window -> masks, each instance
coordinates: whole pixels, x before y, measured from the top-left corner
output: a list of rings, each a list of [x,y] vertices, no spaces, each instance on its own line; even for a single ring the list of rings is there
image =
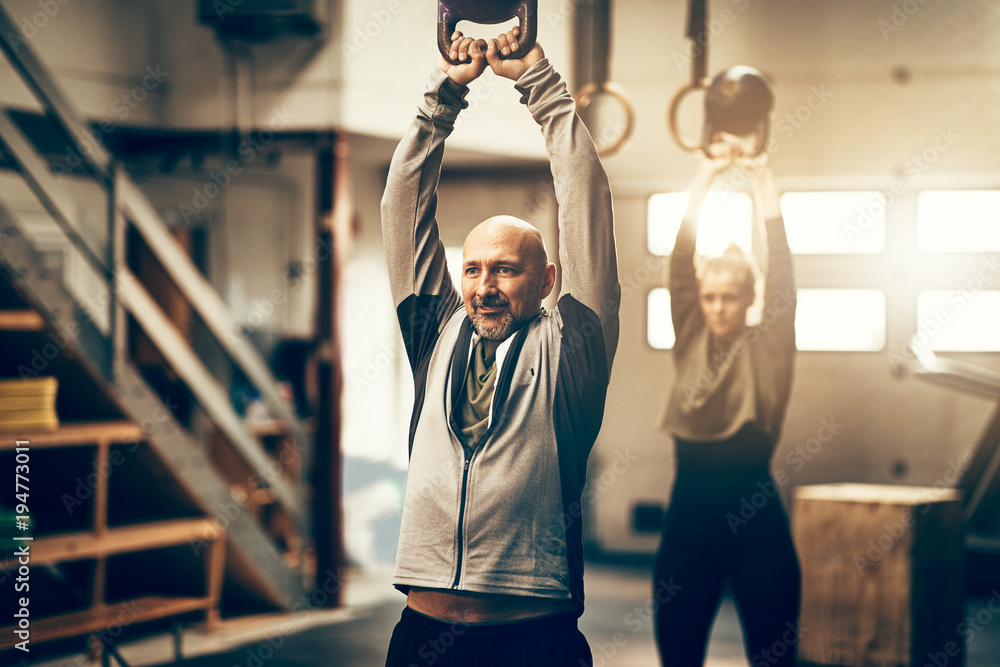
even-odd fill
[[[719,191],[711,191],[706,198],[699,219],[696,247],[699,254],[712,256],[721,255],[730,242],[734,242],[746,251],[750,253],[753,223],[753,208],[750,196],[745,193],[735,193]],[[671,254],[689,197],[687,193],[658,193],[649,198],[647,216],[647,247],[652,254],[662,256]]]
[[[461,293],[463,260],[463,247],[457,246],[445,246],[446,259],[449,273],[457,290]]]
[[[917,201],[917,226],[918,244],[921,250],[927,252],[979,252],[1000,250],[1000,191],[926,191],[919,193]]]
[[[780,197],[780,204],[791,252],[798,254],[836,254],[879,253],[885,250],[886,218],[886,207],[885,198],[881,193],[873,191],[831,191],[827,192],[787,192]]]
[[[885,295],[881,290],[869,289],[799,289],[797,293],[796,324],[796,345],[799,350],[810,351],[877,351],[884,348],[886,336],[886,306]]]
[[[934,351],[1000,351],[1000,290],[967,291],[955,289],[922,291],[918,296],[915,342],[918,347],[927,347]]]
[[[886,307],[884,292],[872,289],[800,289],[797,293],[796,326],[796,342],[798,350],[811,351],[877,351],[884,348],[886,335],[885,319]],[[650,291],[647,301],[647,342],[655,349],[671,349],[675,341],[670,312],[670,294],[666,288],[657,288]]]
[[[675,338],[670,311],[670,294],[668,288],[656,288],[650,291],[647,300],[647,340],[650,346],[656,349],[669,349],[673,347]]]

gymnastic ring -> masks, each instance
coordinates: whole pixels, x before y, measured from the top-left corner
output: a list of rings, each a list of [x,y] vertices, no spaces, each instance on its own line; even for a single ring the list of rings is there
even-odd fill
[[[597,94],[607,94],[616,99],[623,107],[626,117],[626,123],[624,131],[617,140],[606,146],[598,146],[597,151],[600,156],[612,155],[620,151],[631,137],[634,130],[635,118],[634,108],[622,86],[610,81],[599,83],[589,83],[578,90],[574,97],[578,107],[582,109],[588,107]]]
[[[671,102],[668,113],[668,128],[675,143],[683,149],[689,152],[700,152],[704,153],[702,146],[696,143],[689,143],[680,133],[677,123],[677,116],[680,105],[684,98],[689,94],[697,90],[704,90],[710,84],[710,79],[706,78],[697,83],[688,83],[681,87],[675,94]]]

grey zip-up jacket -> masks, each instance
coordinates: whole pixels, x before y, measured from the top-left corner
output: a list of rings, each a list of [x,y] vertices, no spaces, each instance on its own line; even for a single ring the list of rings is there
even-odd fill
[[[415,399],[410,430],[410,463],[393,584],[405,592],[411,586],[575,600],[583,608],[581,497],[586,478],[586,462],[601,425],[612,361],[617,344],[620,294],[609,183],[590,137],[561,78],[544,59],[525,72],[515,85],[542,132],[549,155],[558,203],[562,289],[557,307],[530,320],[506,340],[497,354],[498,372],[488,430],[468,458],[457,434],[461,394],[474,333],[460,295],[450,279],[436,220],[437,187],[445,145],[469,89],[452,83],[443,72],[435,69],[415,120],[394,154],[382,203],[383,233],[394,300],[415,383]]]

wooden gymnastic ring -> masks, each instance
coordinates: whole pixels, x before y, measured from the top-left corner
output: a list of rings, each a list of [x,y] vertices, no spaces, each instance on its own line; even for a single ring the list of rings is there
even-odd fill
[[[615,98],[625,110],[626,122],[625,130],[617,140],[606,146],[597,146],[598,155],[605,156],[612,155],[621,150],[630,138],[634,130],[635,118],[634,108],[628,97],[624,88],[610,80],[600,83],[590,83],[580,88],[574,96],[578,107],[582,109],[588,107],[594,98],[599,94],[606,94]]]
[[[677,124],[677,117],[680,104],[687,95],[697,90],[705,90],[711,81],[707,78],[697,83],[688,83],[681,87],[675,94],[671,101],[668,113],[668,128],[672,137],[676,144],[684,150],[690,152],[705,152],[700,144],[687,141],[681,134]]]

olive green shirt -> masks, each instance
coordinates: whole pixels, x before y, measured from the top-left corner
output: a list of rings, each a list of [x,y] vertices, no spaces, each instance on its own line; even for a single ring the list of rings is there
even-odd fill
[[[480,338],[473,348],[470,360],[461,410],[461,437],[467,448],[474,449],[488,429],[491,405],[493,396],[497,371],[496,353],[501,341],[497,341]]]

